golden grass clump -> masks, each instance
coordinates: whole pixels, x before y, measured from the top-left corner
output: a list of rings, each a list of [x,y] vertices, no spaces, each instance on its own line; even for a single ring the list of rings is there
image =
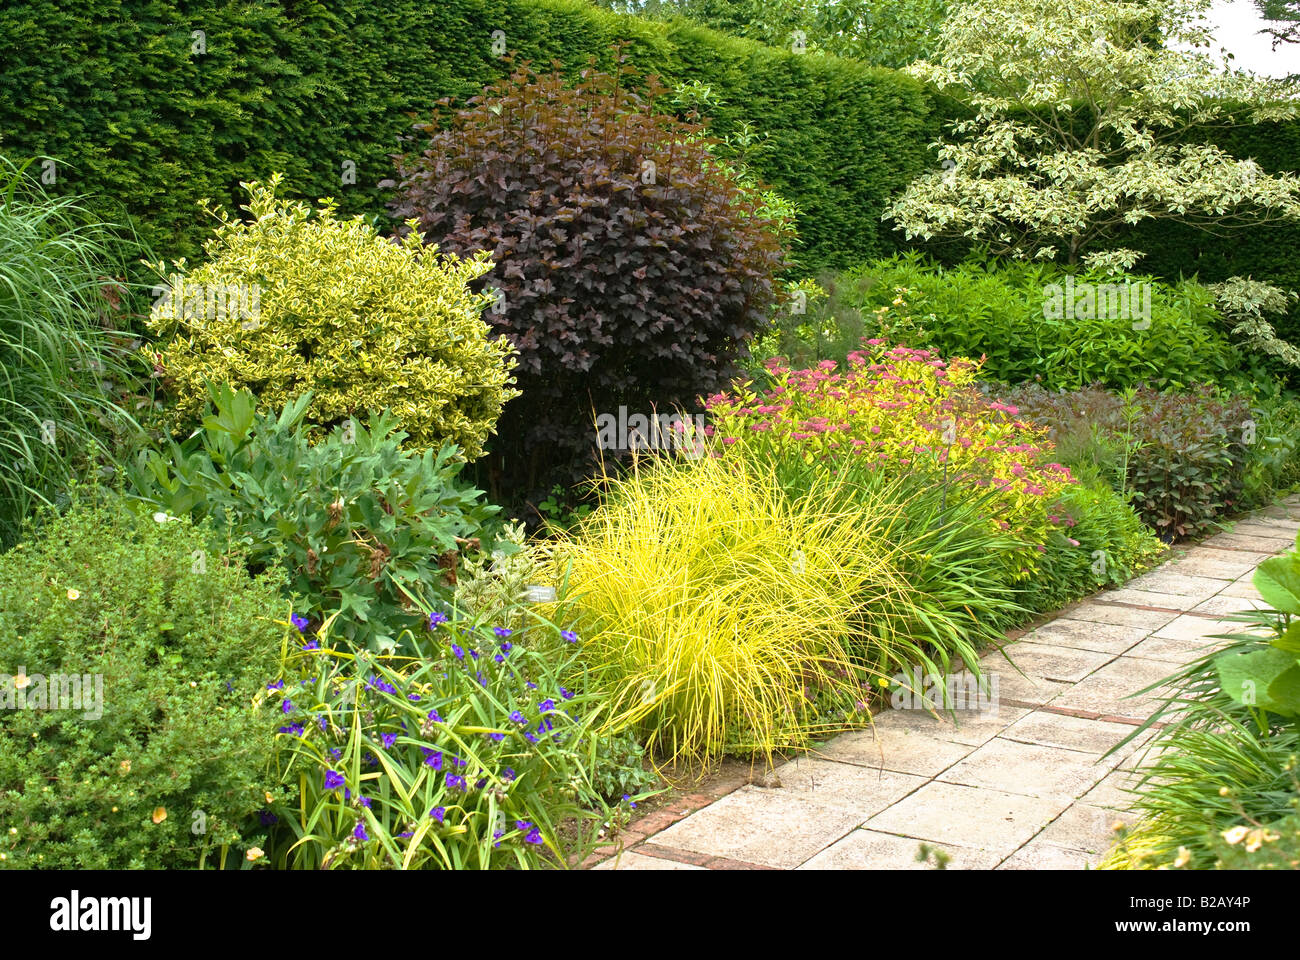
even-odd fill
[[[783,495],[769,469],[739,459],[707,457],[694,462],[659,460],[612,484],[604,504],[567,535],[554,552],[583,632],[587,666],[610,700],[610,729],[636,728],[650,750],[674,764],[707,764],[725,751],[754,752],[769,758],[778,749],[804,746],[820,732],[868,724],[867,688],[877,677],[852,654],[862,637],[864,605],[891,607],[908,588],[897,575],[890,544],[869,535],[861,516],[877,506],[860,500],[853,511],[836,510],[835,480],[825,479],[797,501]]]

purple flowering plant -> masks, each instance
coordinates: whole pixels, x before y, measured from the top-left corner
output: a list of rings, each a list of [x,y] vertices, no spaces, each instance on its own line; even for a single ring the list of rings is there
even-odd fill
[[[265,813],[276,818],[265,845],[270,866],[294,869],[460,869],[561,866],[586,856],[612,809],[594,786],[601,701],[573,682],[580,646],[560,639],[560,628],[530,610],[528,624],[507,634],[458,615],[421,618],[421,629],[403,637],[403,655],[378,654],[331,644],[325,635],[320,649],[306,650],[292,642],[282,646],[281,670],[262,700],[278,719],[274,765],[285,788]],[[456,649],[504,652],[502,659],[457,657]],[[292,718],[304,721],[284,728],[283,705],[293,690]]]

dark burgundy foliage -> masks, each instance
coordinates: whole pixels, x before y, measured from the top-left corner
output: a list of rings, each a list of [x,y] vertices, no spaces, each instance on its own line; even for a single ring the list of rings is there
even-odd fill
[[[415,127],[429,138],[427,149],[394,157],[400,176],[391,210],[403,221],[414,220],[429,242],[462,255],[481,249],[492,251],[497,265],[480,283],[500,291],[501,302],[483,316],[513,341],[521,356],[517,376],[524,395],[507,406],[490,452],[493,480],[515,495],[531,495],[579,476],[592,465],[595,442],[594,416],[626,404],[632,411],[695,409],[697,397],[723,387],[777,295],[775,276],[783,267],[786,226],[763,215],[755,188],[740,185],[714,160],[704,126],[655,111],[655,100],[664,89],[651,77],[633,92],[621,61],[616,75],[586,69],[575,86],[567,86],[557,69],[542,76],[525,65],[455,112],[442,100],[432,122]]]

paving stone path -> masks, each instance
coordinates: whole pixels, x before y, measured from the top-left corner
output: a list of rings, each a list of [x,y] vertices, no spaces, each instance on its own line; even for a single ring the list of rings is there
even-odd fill
[[[587,861],[597,869],[781,869],[926,868],[915,859],[922,841],[951,855],[949,869],[1061,869],[1096,865],[1113,843],[1115,822],[1132,823],[1124,790],[1145,750],[1136,742],[1104,759],[1102,755],[1150,715],[1155,696],[1130,697],[1206,651],[1207,637],[1241,627],[1220,617],[1260,605],[1250,579],[1260,561],[1293,547],[1300,527],[1300,497],[1292,497],[1246,518],[1119,589],[1098,594],[1010,642],[1006,648],[1022,675],[994,650],[982,662],[998,679],[998,709],[959,714],[959,724],[916,710],[887,710],[877,715],[873,730],[843,734],[775,771],[781,786],[764,787],[743,782],[717,783],[636,821],[621,836],[623,851],[606,850]]]

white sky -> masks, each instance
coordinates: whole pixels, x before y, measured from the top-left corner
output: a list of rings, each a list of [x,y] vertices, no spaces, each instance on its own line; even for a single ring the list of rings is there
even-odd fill
[[[1208,19],[1213,27],[1217,47],[1224,47],[1234,55],[1232,66],[1266,76],[1281,77],[1300,73],[1300,44],[1281,44],[1275,53],[1271,48],[1272,40],[1269,35],[1257,33],[1265,25],[1255,5],[1249,0],[1216,0]]]

